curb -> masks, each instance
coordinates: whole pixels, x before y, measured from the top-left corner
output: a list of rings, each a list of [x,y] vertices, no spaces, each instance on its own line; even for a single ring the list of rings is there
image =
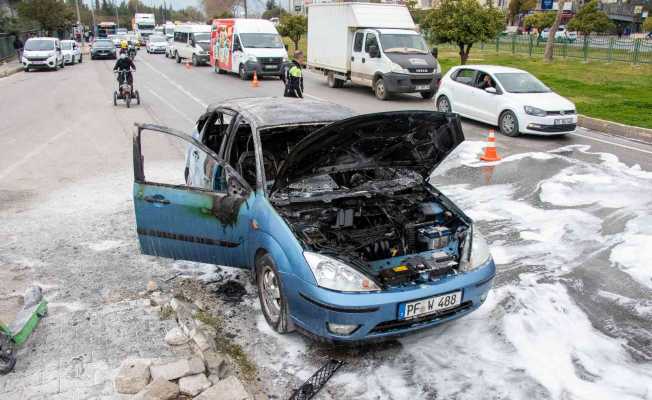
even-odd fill
[[[652,129],[637,127],[600,119],[585,116],[580,114],[578,117],[578,126],[606,133],[612,135],[626,138],[641,141],[647,143],[652,144]]]
[[[18,64],[16,65],[10,66],[6,68],[2,68],[5,66],[0,66],[0,78],[3,78],[24,70],[22,64]]]

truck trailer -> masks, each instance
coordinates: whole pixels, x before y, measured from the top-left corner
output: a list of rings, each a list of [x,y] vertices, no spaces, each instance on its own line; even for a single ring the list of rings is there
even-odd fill
[[[437,50],[427,48],[425,40],[418,32],[407,7],[402,5],[375,3],[321,3],[308,6],[308,55],[307,66],[312,70],[318,71],[326,76],[329,86],[333,88],[342,87],[347,80],[355,84],[373,88],[376,97],[382,100],[389,98],[393,93],[420,93],[424,99],[431,99],[436,92],[441,74],[441,68],[436,58]]]

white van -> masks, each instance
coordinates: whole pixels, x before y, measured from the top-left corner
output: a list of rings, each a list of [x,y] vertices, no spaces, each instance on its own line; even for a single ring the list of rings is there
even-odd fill
[[[38,37],[28,39],[25,44],[22,59],[22,63],[25,71],[32,69],[55,69],[64,68],[65,64],[63,55],[59,39],[50,37]]]
[[[261,19],[214,19],[212,25],[210,55],[210,62],[218,73],[230,72],[239,74],[242,79],[250,79],[255,71],[258,77],[267,76],[280,76],[282,72],[282,64],[288,61],[288,56],[283,42],[275,27],[270,21]]]
[[[180,63],[182,59],[188,59],[192,60],[193,65],[206,64],[209,62],[209,54],[211,26],[200,24],[188,24],[184,25],[179,25],[175,27],[173,43],[173,55],[177,63]]]

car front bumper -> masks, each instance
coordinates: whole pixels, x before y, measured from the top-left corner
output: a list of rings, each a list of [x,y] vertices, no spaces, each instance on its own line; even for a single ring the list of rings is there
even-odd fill
[[[275,63],[263,64],[256,62],[248,61],[245,65],[247,73],[252,74],[256,71],[257,76],[281,76],[282,72],[282,63]]]
[[[148,49],[150,53],[164,53],[166,52],[166,48],[164,47],[153,47]]]
[[[57,58],[50,58],[43,60],[31,60],[23,57],[22,62],[24,68],[45,69],[54,69],[57,65]]]
[[[478,308],[485,301],[491,286],[496,270],[494,262],[490,260],[486,264],[471,272],[448,276],[438,281],[411,287],[373,293],[341,293],[321,288],[305,282],[293,275],[285,274],[281,277],[285,287],[298,289],[287,291],[291,317],[296,327],[301,331],[320,340],[332,342],[357,342],[382,340],[429,328],[466,315]],[[462,290],[462,302],[456,307],[439,313],[408,320],[400,320],[398,316],[399,304],[454,292]],[[349,335],[345,336],[331,333],[328,328],[328,323],[351,325],[359,326]]]
[[[573,132],[576,130],[577,120],[577,114],[563,115],[550,115],[543,117],[532,116],[523,112],[519,118],[519,124],[520,132],[523,133],[541,135],[559,135]]]
[[[110,52],[103,51],[99,52],[91,52],[91,56],[95,58],[117,58],[117,53],[115,52]]]
[[[383,74],[383,78],[386,90],[391,93],[412,93],[428,91],[436,92],[441,75],[439,73],[433,74],[413,74],[391,73]]]

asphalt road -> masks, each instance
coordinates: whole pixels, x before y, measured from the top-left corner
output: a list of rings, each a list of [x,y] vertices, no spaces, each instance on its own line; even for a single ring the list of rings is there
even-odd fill
[[[268,330],[261,316],[252,286],[243,304],[226,309],[240,332],[239,340],[258,365],[269,393],[282,397],[318,367],[325,357],[336,356],[349,362],[330,383],[322,398],[436,398],[649,399],[652,394],[652,275],[649,268],[652,218],[652,146],[581,129],[564,137],[498,137],[498,150],[504,161],[490,167],[476,161],[490,126],[464,121],[465,143],[435,175],[432,180],[474,218],[487,235],[499,270],[493,293],[482,308],[470,316],[436,329],[380,346],[344,351],[316,345],[297,334],[280,337]],[[190,133],[193,123],[209,103],[233,97],[283,95],[279,80],[263,80],[257,89],[233,76],[216,75],[209,67],[187,68],[161,56],[139,52],[135,80],[143,103],[130,109],[112,105],[113,61],[86,61],[57,72],[20,73],[0,80],[0,216],[0,265],[21,264],[33,269],[37,280],[57,288],[51,295],[60,303],[103,304],[140,292],[149,278],[164,278],[180,264],[138,255],[131,200],[133,123],[148,122],[170,126]],[[408,94],[380,103],[367,88],[330,89],[323,78],[306,73],[306,96],[341,103],[360,113],[402,109],[433,109],[433,103]]]

